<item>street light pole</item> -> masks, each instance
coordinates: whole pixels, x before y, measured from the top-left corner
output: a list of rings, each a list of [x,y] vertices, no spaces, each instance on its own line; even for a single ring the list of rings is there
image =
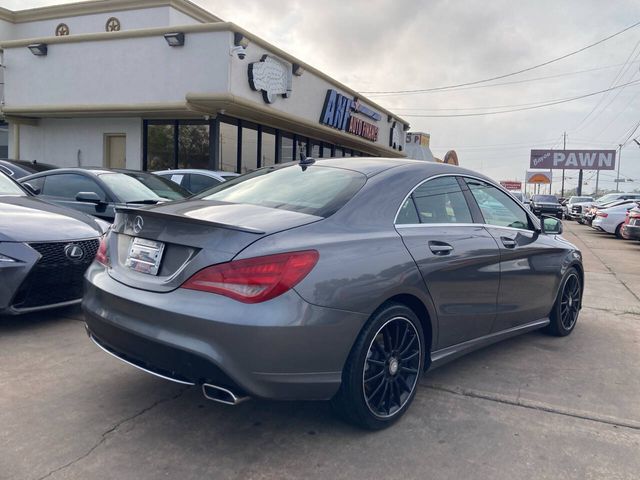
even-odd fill
[[[619,192],[620,172],[621,154],[622,144],[619,144],[618,166],[617,170],[616,185],[616,191]]]

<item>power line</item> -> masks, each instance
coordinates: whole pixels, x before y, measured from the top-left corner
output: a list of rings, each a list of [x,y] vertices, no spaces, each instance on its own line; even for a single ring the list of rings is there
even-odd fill
[[[578,131],[594,121],[612,102],[611,102],[594,117],[590,121],[585,124],[586,120],[594,113],[605,99],[607,95],[601,97],[597,103],[592,109],[580,122],[573,131]],[[640,40],[639,39],[625,61],[623,66],[618,72],[611,83],[610,83],[609,87],[613,87],[617,81],[622,79],[622,77],[626,72],[631,65],[627,66],[636,49],[637,49],[640,44]],[[618,92],[614,98],[615,99],[620,92]],[[640,51],[637,53],[640,54]]]
[[[510,73],[492,77],[486,79],[463,83],[437,87],[423,89],[388,91],[364,91],[360,93],[369,94],[398,93],[419,93],[435,91],[480,84],[513,76],[551,64],[575,55],[611,39],[639,25],[639,21],[611,35],[579,49],[566,54],[533,66]]]
[[[628,86],[640,84],[640,80],[637,80],[630,82],[606,89],[574,97],[550,101],[532,106],[524,106],[520,108],[487,112],[456,114],[436,114],[432,115],[428,114],[404,114],[405,117],[430,118],[440,118],[463,117],[482,116],[508,113],[536,109],[570,102],[597,95]]]
[[[495,83],[487,85],[476,85],[444,90],[443,92],[461,91],[466,90],[482,88],[489,88],[493,87],[518,84],[529,83],[537,81],[575,75],[619,67],[625,65],[624,63],[620,63],[611,65],[580,70],[551,75],[535,77],[527,79]],[[371,97],[385,97],[401,95],[401,94],[382,94],[370,94]],[[640,63],[640,61],[634,61],[633,63]]]

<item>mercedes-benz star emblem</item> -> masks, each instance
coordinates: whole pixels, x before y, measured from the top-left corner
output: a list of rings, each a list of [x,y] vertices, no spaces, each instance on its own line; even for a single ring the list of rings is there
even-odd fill
[[[79,245],[71,243],[65,246],[64,251],[67,258],[74,261],[79,261],[83,259],[85,255],[84,251]]]
[[[137,216],[134,218],[133,225],[133,229],[136,234],[140,232],[143,228],[144,224],[143,218],[141,216]]]

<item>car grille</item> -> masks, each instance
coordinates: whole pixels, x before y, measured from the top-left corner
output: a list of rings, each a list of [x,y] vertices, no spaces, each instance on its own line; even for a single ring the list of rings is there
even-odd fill
[[[73,242],[33,243],[28,245],[40,253],[41,257],[22,284],[14,297],[12,304],[14,309],[23,309],[55,304],[80,299],[83,293],[83,274],[95,257],[99,244],[98,239]],[[72,260],[65,254],[65,248],[70,244],[79,246],[83,252],[82,258],[78,260]]]
[[[573,205],[571,211],[572,209],[572,213],[579,214],[582,212],[582,206],[578,205]]]

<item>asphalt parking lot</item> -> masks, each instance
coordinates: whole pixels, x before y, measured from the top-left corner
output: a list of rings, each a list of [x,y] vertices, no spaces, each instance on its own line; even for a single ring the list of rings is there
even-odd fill
[[[301,478],[338,479],[374,478],[611,479],[636,479],[640,474],[640,268],[640,243],[622,241],[573,222],[565,222],[565,237],[582,248],[586,273],[584,305],[576,331],[567,338],[552,338],[536,332],[491,347],[458,360],[426,375],[411,410],[393,428],[375,433],[360,431],[336,420],[325,403],[279,403],[254,400],[233,408],[204,400],[198,388],[186,388],[150,376],[107,356],[87,339],[78,309],[0,320],[0,478],[13,479]]]

